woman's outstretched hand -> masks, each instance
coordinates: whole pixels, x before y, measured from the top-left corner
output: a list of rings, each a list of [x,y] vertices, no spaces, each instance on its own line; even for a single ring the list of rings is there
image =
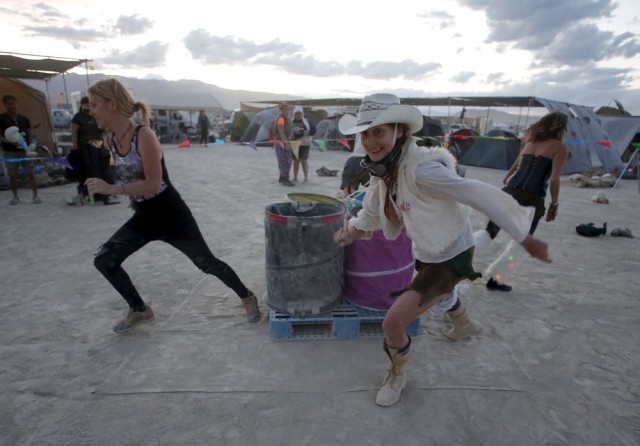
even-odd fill
[[[524,248],[531,256],[547,263],[551,263],[548,252],[548,244],[541,240],[535,238],[528,234],[521,244]]]

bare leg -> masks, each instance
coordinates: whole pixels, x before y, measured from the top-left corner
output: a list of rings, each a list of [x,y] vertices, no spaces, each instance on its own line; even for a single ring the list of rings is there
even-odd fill
[[[301,160],[302,167],[305,183],[308,179],[308,160],[304,159],[305,160]]]
[[[10,188],[13,194],[17,199],[18,195],[18,190],[17,175],[15,174],[13,175],[9,175],[9,180]]]
[[[37,182],[34,174],[30,173],[29,175],[28,173],[28,179],[31,189],[33,197],[34,198],[36,198],[38,193]]]
[[[407,345],[409,340],[405,330],[412,321],[435,305],[443,297],[439,295],[424,305],[420,307],[421,296],[417,291],[411,290],[405,290],[397,299],[388,311],[383,321],[382,326],[388,347],[400,349]]]
[[[298,177],[299,167],[300,162],[298,159],[294,159],[293,162],[293,176],[295,181],[297,181]]]

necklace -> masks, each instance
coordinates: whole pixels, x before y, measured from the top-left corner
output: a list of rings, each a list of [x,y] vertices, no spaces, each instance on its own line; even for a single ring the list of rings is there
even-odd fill
[[[129,121],[129,125],[124,133],[119,137],[117,135],[114,129],[114,136],[115,136],[117,140],[119,145],[122,146],[121,139],[122,141],[127,134],[128,134],[132,127],[132,123],[130,122]]]

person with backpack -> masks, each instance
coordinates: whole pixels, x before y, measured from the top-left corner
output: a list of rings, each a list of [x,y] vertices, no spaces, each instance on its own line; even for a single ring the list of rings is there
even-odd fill
[[[285,102],[279,103],[279,114],[274,121],[272,125],[274,136],[274,147],[278,164],[279,172],[279,183],[285,186],[294,186],[294,184],[290,179],[290,172],[292,164],[292,155],[291,138],[293,125],[288,113],[289,105]]]

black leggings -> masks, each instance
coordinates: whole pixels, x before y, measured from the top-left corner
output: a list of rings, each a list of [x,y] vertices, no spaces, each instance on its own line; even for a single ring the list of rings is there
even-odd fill
[[[157,216],[150,218],[136,212],[133,217],[122,226],[95,254],[94,265],[120,294],[127,302],[132,311],[144,311],[145,304],[128,275],[121,265],[127,258],[151,241],[158,240],[168,243],[183,253],[203,272],[214,275],[230,288],[234,290],[240,298],[248,297],[251,293],[246,287],[232,268],[221,260],[215,257],[207,245],[189,209],[185,205],[180,207],[179,215]]]

